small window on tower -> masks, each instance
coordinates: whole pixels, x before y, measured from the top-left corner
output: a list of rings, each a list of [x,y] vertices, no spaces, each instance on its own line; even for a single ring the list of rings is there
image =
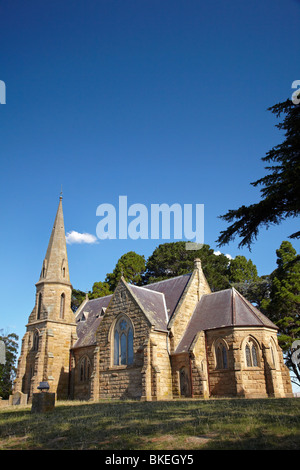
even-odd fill
[[[33,338],[33,349],[34,351],[38,351],[39,347],[39,332],[37,331],[35,331]]]
[[[42,294],[40,293],[39,292],[38,299],[37,314],[37,319],[39,320],[41,316],[42,299]]]
[[[60,307],[60,318],[62,319],[64,318],[65,302],[65,296],[64,292],[61,296]]]

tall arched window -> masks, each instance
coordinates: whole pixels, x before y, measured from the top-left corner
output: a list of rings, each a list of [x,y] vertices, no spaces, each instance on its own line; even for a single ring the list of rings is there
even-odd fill
[[[34,351],[38,351],[39,345],[39,332],[37,330],[34,332],[33,341],[33,349]]]
[[[258,362],[258,353],[257,346],[253,340],[249,339],[246,344],[245,347],[245,353],[246,363],[247,367],[258,367],[259,363]]]
[[[218,341],[215,346],[216,367],[218,369],[227,369],[228,367],[227,349],[223,341]]]
[[[91,364],[90,359],[86,356],[84,356],[80,361],[80,367],[79,365],[80,371],[80,382],[84,382],[89,380],[91,372]]]
[[[64,318],[65,302],[65,294],[63,294],[65,293],[61,294],[60,305],[60,318],[62,319]]]
[[[130,321],[126,316],[122,315],[117,322],[114,329],[114,365],[128,365],[133,363],[133,330],[132,325]]]
[[[272,367],[276,368],[275,350],[275,347],[272,340],[269,345],[270,349],[271,363]]]
[[[41,318],[41,314],[42,300],[42,295],[43,294],[39,293],[38,298],[37,313],[37,319],[39,320]]]

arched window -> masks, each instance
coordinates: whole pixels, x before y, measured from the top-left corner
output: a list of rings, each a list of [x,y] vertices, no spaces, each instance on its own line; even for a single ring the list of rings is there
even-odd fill
[[[249,339],[246,343],[245,348],[245,353],[246,363],[247,367],[257,367],[259,366],[258,359],[258,353],[257,346],[253,340]]]
[[[33,349],[34,351],[38,351],[39,345],[39,332],[37,331],[34,332],[33,341]]]
[[[81,357],[79,369],[80,371],[80,382],[84,382],[89,380],[91,373],[91,363],[88,357],[86,356],[85,355],[82,359]]]
[[[41,317],[41,313],[42,301],[42,295],[43,294],[39,293],[38,298],[37,314],[37,316],[38,321]]]
[[[272,367],[276,368],[276,347],[273,340],[271,340],[269,344],[270,349],[270,353],[271,363]]]
[[[133,363],[133,330],[132,325],[130,321],[127,316],[122,315],[119,319],[116,324],[114,330],[114,365],[128,365]]]
[[[65,302],[65,294],[63,294],[65,293],[61,294],[60,305],[60,318],[62,319],[64,318]]]
[[[216,367],[218,369],[227,369],[228,367],[227,349],[223,341],[218,341],[215,346]]]

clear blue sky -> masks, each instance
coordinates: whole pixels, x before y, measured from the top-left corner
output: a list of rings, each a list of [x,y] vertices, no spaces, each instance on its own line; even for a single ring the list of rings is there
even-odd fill
[[[266,108],[292,96],[291,83],[299,78],[299,27],[300,3],[292,0],[211,1],[193,0],[71,0],[31,1],[0,1],[0,79],[6,83],[6,104],[0,106],[1,198],[1,273],[2,300],[0,328],[23,336],[28,317],[34,305],[35,290],[57,208],[61,184],[64,196],[63,203],[66,231],[96,234],[96,207],[103,203],[117,204],[119,195],[127,195],[129,204],[141,203],[149,207],[153,203],[205,204],[204,242],[219,251],[215,241],[226,224],[217,218],[227,210],[259,201],[259,189],[249,184],[265,174],[262,158],[273,146],[282,141],[282,134],[274,127],[278,121]],[[106,273],[111,272],[120,256],[131,250],[148,257],[161,241],[128,239],[68,245],[71,281],[76,289],[89,290],[95,281],[104,280]],[[260,275],[270,273],[276,266],[276,248],[299,226],[295,220],[261,232],[251,251],[238,249],[238,240],[220,249],[233,257],[241,253],[254,261]],[[294,247],[299,251],[299,242],[293,242]]]

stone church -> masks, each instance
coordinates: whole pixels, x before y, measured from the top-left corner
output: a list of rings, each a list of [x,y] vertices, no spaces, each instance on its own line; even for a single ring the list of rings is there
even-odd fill
[[[30,402],[40,382],[46,381],[58,399],[98,400],[107,398],[112,399],[167,400],[183,397],[198,398],[223,397],[292,397],[291,379],[277,340],[277,327],[234,288],[212,293],[203,272],[200,259],[196,259],[192,273],[140,287],[129,284],[121,277],[114,294],[93,300],[86,299],[74,314],[71,308],[71,298],[72,288],[69,273],[62,204],[61,198],[36,289],[35,305],[29,317],[23,341],[13,393],[20,392]]]

